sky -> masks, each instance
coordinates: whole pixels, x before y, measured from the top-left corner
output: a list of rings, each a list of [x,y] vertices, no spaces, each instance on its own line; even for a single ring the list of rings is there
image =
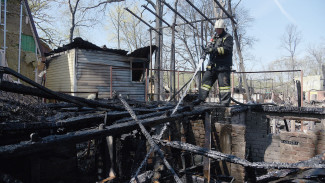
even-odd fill
[[[309,1],[301,0],[242,0],[241,2],[242,6],[249,10],[250,14],[254,20],[249,28],[247,26],[247,31],[248,35],[253,37],[257,40],[249,51],[250,55],[254,58],[252,62],[248,64],[248,70],[266,70],[267,66],[270,62],[285,56],[288,56],[288,52],[281,48],[281,38],[285,31],[287,25],[292,24],[296,25],[299,32],[301,31],[302,39],[297,49],[297,56],[302,58],[307,54],[306,50],[308,45],[324,43],[325,41],[325,0],[307,0]],[[114,46],[108,44],[107,30],[105,30],[105,24],[102,28],[98,27],[96,30],[96,34],[90,33],[92,35],[87,35],[88,40],[99,46],[103,45]]]
[[[297,49],[298,57],[302,57],[307,54],[306,50],[309,45],[316,44],[320,44],[321,41],[325,42],[325,0],[310,0],[306,1],[302,0],[243,0],[242,2],[246,8],[250,10],[250,13],[254,19],[252,26],[248,28],[248,33],[259,40],[254,45],[251,52],[255,56],[257,61],[262,64],[265,65],[276,59],[278,59],[284,56],[288,56],[288,52],[281,48],[281,38],[285,31],[287,24],[293,24],[297,26],[297,30],[301,32],[302,36],[301,42]],[[256,68],[263,69],[258,66]]]

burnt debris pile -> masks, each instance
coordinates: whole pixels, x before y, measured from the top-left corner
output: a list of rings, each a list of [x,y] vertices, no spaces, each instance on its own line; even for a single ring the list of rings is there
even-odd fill
[[[221,161],[254,169],[282,169],[259,177],[255,176],[255,181],[277,180],[287,175],[307,173],[301,170],[312,168],[316,169],[325,168],[323,153],[309,160],[293,163],[280,163],[252,162],[234,155],[222,153],[217,147],[205,148],[194,137],[200,133],[191,125],[191,121],[199,120],[211,123],[211,113],[219,117],[215,119],[227,121],[227,115],[223,115],[228,109],[211,105],[204,105],[197,107],[180,105],[176,110],[174,104],[159,102],[142,102],[131,100],[126,100],[119,94],[113,99],[100,99],[90,100],[53,91],[38,84],[8,68],[2,67],[0,75],[7,74],[18,78],[26,84],[17,84],[0,79],[0,182],[150,182],[154,181],[165,182],[204,182],[206,162],[202,160],[204,156],[210,159],[209,165],[211,170],[210,182],[231,182],[235,179],[229,173],[217,171]],[[251,107],[243,106],[232,107],[232,112],[251,109]],[[263,110],[262,106],[257,106],[258,110]],[[321,176],[316,177],[321,180]]]

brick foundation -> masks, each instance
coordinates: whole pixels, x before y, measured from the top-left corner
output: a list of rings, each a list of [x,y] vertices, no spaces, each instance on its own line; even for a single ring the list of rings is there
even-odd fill
[[[281,132],[280,135],[281,142],[280,143],[280,160],[281,162],[294,163],[300,161],[307,160],[315,156],[316,154],[316,144],[317,136],[315,133],[311,132],[306,133],[302,132]]]

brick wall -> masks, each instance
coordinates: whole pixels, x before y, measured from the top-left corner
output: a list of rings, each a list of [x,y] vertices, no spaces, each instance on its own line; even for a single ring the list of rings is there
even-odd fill
[[[246,122],[246,142],[247,142],[246,146],[247,148],[250,152],[251,157],[249,158],[253,161],[264,161],[264,155],[267,148],[271,143],[271,142],[270,138],[267,133],[269,128],[269,124],[266,119],[265,115],[264,115],[260,113],[247,111]]]
[[[246,151],[246,140],[245,142],[246,127],[242,125],[232,125],[231,139],[232,139],[231,147],[232,153],[230,154],[237,156],[237,157],[245,159]],[[244,182],[245,174],[245,170],[243,166],[235,164],[231,164],[231,175],[235,178],[235,182]]]
[[[269,134],[268,137],[269,145],[266,149],[264,155],[264,161],[267,162],[280,162],[280,136],[276,134]]]
[[[294,163],[300,161],[307,160],[315,156],[316,154],[316,147],[317,135],[313,132],[306,132],[308,133],[300,132],[282,132],[280,135],[281,140],[280,147],[281,154],[280,157],[281,162]]]
[[[317,132],[288,132],[281,130],[279,134],[270,134],[270,125],[265,113],[261,112],[245,111],[233,113],[230,116],[228,110],[217,110],[212,121],[214,128],[212,126],[212,149],[228,154],[231,154],[244,159],[249,154],[249,160],[255,162],[259,161],[272,162],[286,162],[291,163],[309,159],[320,153],[325,152],[325,131],[317,129]],[[236,182],[244,182],[245,174],[245,170],[243,166],[224,162],[220,162],[218,175],[230,175],[234,177]],[[202,147],[204,146],[204,120],[196,120],[191,122],[191,125],[194,142],[193,143]]]
[[[225,111],[224,109],[219,110],[215,113],[213,113],[212,124],[211,132],[212,132],[211,138],[211,143],[212,149],[228,154],[231,154],[241,158],[245,158],[246,147],[245,136],[246,132],[245,123],[245,112],[233,114],[232,116],[229,116],[229,111]],[[230,175],[234,177],[236,182],[244,182],[245,174],[245,169],[240,165],[233,164],[220,161],[216,168],[211,169],[211,174],[222,175]],[[192,120],[190,128],[192,128],[188,133],[188,141],[199,146],[204,147],[204,133],[205,135],[204,126],[204,120]],[[230,120],[231,124],[227,124]]]
[[[192,130],[188,132],[190,133],[189,136],[193,136],[188,140],[190,141],[194,142],[192,143],[198,146],[204,147],[204,134],[205,136],[204,124],[203,120],[194,120],[196,121],[191,121],[191,126]]]
[[[317,134],[317,140],[316,145],[317,143],[316,150],[316,154],[320,154],[325,152],[325,131],[319,131],[315,134]]]

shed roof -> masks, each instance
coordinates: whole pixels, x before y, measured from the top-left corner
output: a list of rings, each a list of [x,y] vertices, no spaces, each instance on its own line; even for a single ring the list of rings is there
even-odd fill
[[[52,55],[53,54],[58,53],[72,49],[77,48],[82,49],[93,50],[104,51],[118,54],[124,56],[142,58],[148,58],[150,51],[150,46],[140,48],[127,55],[128,51],[119,49],[112,49],[105,47],[107,46],[102,47],[102,48],[94,44],[79,37],[73,39],[73,42],[53,50],[53,51],[48,54],[48,55]],[[154,52],[156,48],[156,46],[152,46],[152,52]]]
[[[94,50],[105,51],[115,53],[121,55],[126,55],[128,51],[117,49],[111,49],[104,47],[105,48],[100,48],[100,47],[79,37],[73,39],[73,42],[72,42],[68,44],[53,50],[53,51],[48,54],[50,55],[56,53],[58,53],[72,49],[77,48],[90,50]]]

